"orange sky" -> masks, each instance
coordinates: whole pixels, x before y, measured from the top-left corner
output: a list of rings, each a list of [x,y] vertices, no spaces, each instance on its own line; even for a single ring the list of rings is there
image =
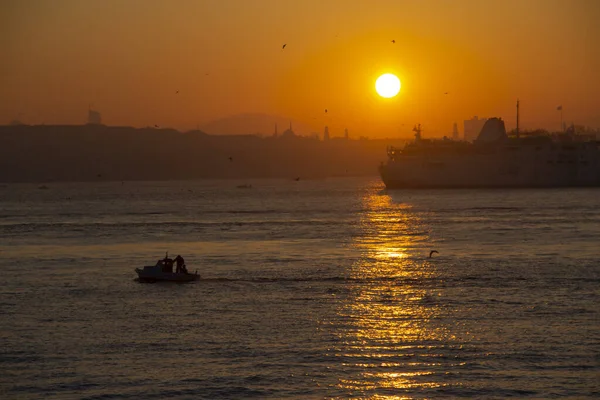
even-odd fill
[[[521,127],[559,129],[560,113],[555,107],[562,104],[564,120],[600,129],[600,0],[442,0],[436,1],[364,0],[5,0],[0,3],[0,124],[4,124],[16,118],[31,124],[85,123],[88,103],[100,111],[107,125],[164,126],[187,129],[227,115],[258,112],[291,118],[320,133],[327,124],[335,137],[347,127],[353,136],[385,137],[413,135],[410,130],[415,123],[423,123],[424,135],[439,136],[451,133],[453,122],[457,122],[462,133],[462,121],[475,115],[503,117],[509,129],[514,127],[516,98],[521,100]],[[374,91],[375,78],[386,71],[397,74],[403,83],[401,93],[393,99],[381,99]]]

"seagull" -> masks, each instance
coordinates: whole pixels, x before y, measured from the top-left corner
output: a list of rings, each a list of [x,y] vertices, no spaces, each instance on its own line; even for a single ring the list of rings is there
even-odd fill
[[[444,94],[446,95],[450,92],[446,92]]]
[[[179,92],[179,90],[177,90],[176,93],[177,95]]]
[[[438,254],[440,253],[436,250],[431,250],[429,256],[429,258],[432,258],[433,253],[438,253]]]
[[[282,49],[282,50],[285,49],[285,48],[287,44],[283,44]]]
[[[325,109],[325,113],[329,112],[327,111],[329,110]]]
[[[395,40],[391,40],[392,43],[395,44]]]
[[[159,128],[159,127],[156,123],[154,126],[155,128]]]

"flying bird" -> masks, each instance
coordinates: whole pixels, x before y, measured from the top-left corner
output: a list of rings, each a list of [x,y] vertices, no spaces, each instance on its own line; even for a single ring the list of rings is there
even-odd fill
[[[432,258],[433,253],[438,253],[438,254],[440,253],[436,250],[431,250],[429,256],[429,258]]]
[[[179,90],[177,90],[176,93],[177,95],[179,92]]]
[[[285,49],[285,48],[287,44],[283,44],[282,49],[282,50]]]
[[[446,95],[450,92],[446,92],[444,94]]]
[[[395,44],[395,40],[391,40],[392,43]]]
[[[329,112],[328,111],[328,109],[325,109],[325,113]]]

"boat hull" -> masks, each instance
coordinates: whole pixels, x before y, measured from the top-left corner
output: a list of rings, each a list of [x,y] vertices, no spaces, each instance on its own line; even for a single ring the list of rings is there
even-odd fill
[[[171,282],[182,283],[196,281],[200,279],[200,275],[196,273],[193,274],[189,273],[177,273],[161,272],[149,271],[145,269],[136,268],[135,270],[138,275],[139,282],[153,283],[156,282]]]

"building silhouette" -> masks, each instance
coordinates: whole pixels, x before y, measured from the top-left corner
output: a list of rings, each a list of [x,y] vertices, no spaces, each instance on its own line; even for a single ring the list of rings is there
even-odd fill
[[[281,136],[283,138],[295,137],[296,136],[292,128],[292,123],[290,120],[290,123],[289,128],[284,131]]]
[[[473,142],[478,136],[488,118],[483,118],[479,119],[478,116],[474,116],[471,120],[464,120],[464,140],[469,142]]]
[[[459,134],[457,126],[457,125],[456,121],[453,125],[453,129],[452,136],[453,140],[459,140]]]
[[[88,118],[87,123],[93,125],[101,125],[101,115],[100,113],[89,108],[88,111]]]

